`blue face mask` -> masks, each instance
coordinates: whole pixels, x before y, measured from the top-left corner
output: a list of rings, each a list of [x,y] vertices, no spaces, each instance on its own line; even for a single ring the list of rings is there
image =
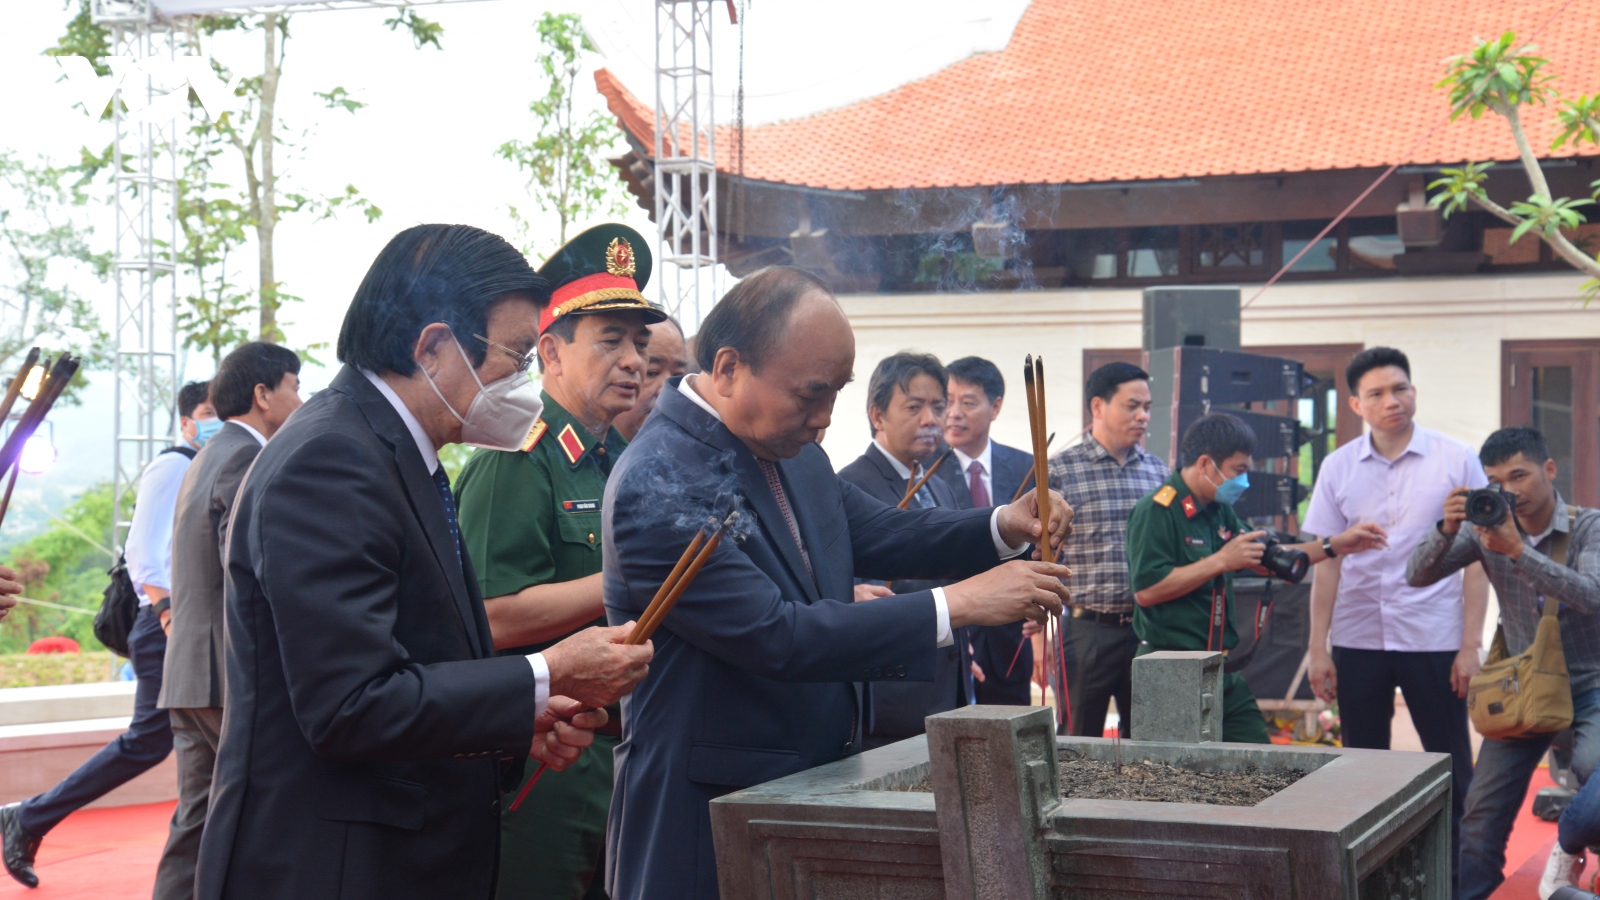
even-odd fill
[[[1249,487],[1248,476],[1248,472],[1243,472],[1234,478],[1225,480],[1217,485],[1216,500],[1231,507]]]
[[[203,448],[207,441],[217,433],[223,427],[224,423],[220,418],[195,419],[196,435],[193,442],[197,448]]]

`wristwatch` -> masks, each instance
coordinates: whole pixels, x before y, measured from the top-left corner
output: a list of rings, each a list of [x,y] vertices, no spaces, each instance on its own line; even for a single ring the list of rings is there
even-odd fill
[[[1330,537],[1324,537],[1321,542],[1321,547],[1328,558],[1336,558],[1338,555],[1333,548]]]

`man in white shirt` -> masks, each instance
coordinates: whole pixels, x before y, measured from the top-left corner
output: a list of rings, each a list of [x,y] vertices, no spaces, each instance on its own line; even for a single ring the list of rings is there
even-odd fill
[[[1453,755],[1453,828],[1457,831],[1473,773],[1465,698],[1469,681],[1477,672],[1487,598],[1487,580],[1480,563],[1422,589],[1407,586],[1406,567],[1412,551],[1434,527],[1446,498],[1459,487],[1482,488],[1488,480],[1473,448],[1414,423],[1416,396],[1406,355],[1392,348],[1374,346],[1353,357],[1346,371],[1351,407],[1366,420],[1370,433],[1330,453],[1321,467],[1301,531],[1328,539],[1356,522],[1375,522],[1388,532],[1388,547],[1345,560],[1335,559],[1313,568],[1308,678],[1318,698],[1339,703],[1342,742],[1349,747],[1389,749],[1395,690],[1400,689],[1425,750]],[[1453,841],[1452,871],[1458,859]]]
[[[173,739],[167,713],[157,706],[167,639],[163,629],[169,599],[173,516],[177,490],[196,452],[221,424],[208,400],[206,381],[185,384],[178,394],[181,441],[158,455],[142,473],[124,554],[128,573],[139,599],[139,611],[128,637],[130,659],[137,679],[134,712],[129,728],[50,790],[0,809],[0,830],[5,868],[17,881],[31,888],[39,884],[33,861],[43,837],[66,816],[159,764],[172,751]]]

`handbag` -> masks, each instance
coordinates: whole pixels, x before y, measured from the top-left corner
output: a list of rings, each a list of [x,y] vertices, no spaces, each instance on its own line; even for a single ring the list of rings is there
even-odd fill
[[[1507,654],[1503,625],[1497,628],[1485,667],[1469,682],[1467,705],[1473,725],[1484,737],[1503,740],[1560,732],[1571,725],[1574,715],[1569,676],[1562,646],[1558,615],[1559,603],[1546,600],[1534,639],[1526,651],[1512,658]],[[1550,558],[1565,566],[1570,532],[1557,533]],[[1578,510],[1569,506],[1569,516],[1575,523]]]
[[[127,570],[125,559],[120,554],[115,564],[109,571],[110,581],[103,593],[103,601],[93,620],[93,633],[98,640],[115,654],[126,658],[130,657],[129,636],[139,609],[139,599]]]

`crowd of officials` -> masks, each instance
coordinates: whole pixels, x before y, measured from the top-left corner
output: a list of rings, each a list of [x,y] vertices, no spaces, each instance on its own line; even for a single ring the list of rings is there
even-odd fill
[[[0,808],[4,868],[30,887],[39,843],[65,816],[176,753],[180,796],[156,878],[155,898],[280,897],[700,898],[719,895],[707,804],[715,797],[921,733],[925,716],[970,704],[1034,704],[1042,621],[1060,616],[1064,696],[1074,734],[1101,736],[1112,706],[1129,734],[1132,660],[1148,651],[1235,649],[1233,573],[1261,569],[1263,538],[1231,508],[1248,487],[1256,436],[1235,416],[1208,414],[1182,435],[1177,471],[1142,447],[1152,402],[1148,374],[1123,362],[1090,372],[1083,393],[1092,425],[1048,460],[1054,560],[1044,560],[1032,456],[990,438],[1006,401],[1006,381],[993,361],[901,352],[875,363],[866,388],[872,443],[839,471],[817,445],[856,363],[851,327],[824,284],[798,268],[774,267],[745,278],[714,308],[693,340],[642,295],[652,260],[637,233],[605,224],[578,235],[536,270],[501,238],[466,226],[417,226],[396,236],[374,262],[353,299],[337,343],[343,370],[302,408],[296,354],[268,343],[244,344],[178,397],[182,439],[143,473],[125,556],[142,605],[128,644],[139,685],[130,729],[49,792]],[[1557,603],[1575,705],[1573,771],[1585,780],[1600,759],[1600,512],[1569,506],[1554,489],[1555,464],[1537,431],[1504,428],[1476,451],[1414,422],[1417,394],[1403,353],[1376,347],[1354,357],[1344,377],[1369,433],[1326,457],[1295,546],[1313,563],[1309,676],[1317,696],[1338,703],[1346,746],[1387,748],[1398,688],[1426,749],[1453,755],[1459,897],[1486,898],[1500,882],[1509,830],[1550,737],[1485,741],[1474,772],[1464,696],[1479,666],[1488,584],[1494,584],[1509,652],[1529,647],[1544,605]],[[701,522],[738,508],[748,524],[714,555],[649,642],[625,639]],[[1565,813],[1544,888],[1572,882],[1588,843],[1600,843],[1600,791],[1583,789]],[[1223,739],[1266,743],[1267,725],[1242,676],[1226,675]],[[1515,515],[1495,529],[1465,525],[1464,491],[1493,482],[1515,497]],[[439,451],[457,442],[477,447],[451,483]],[[0,568],[0,596],[21,590]]]

